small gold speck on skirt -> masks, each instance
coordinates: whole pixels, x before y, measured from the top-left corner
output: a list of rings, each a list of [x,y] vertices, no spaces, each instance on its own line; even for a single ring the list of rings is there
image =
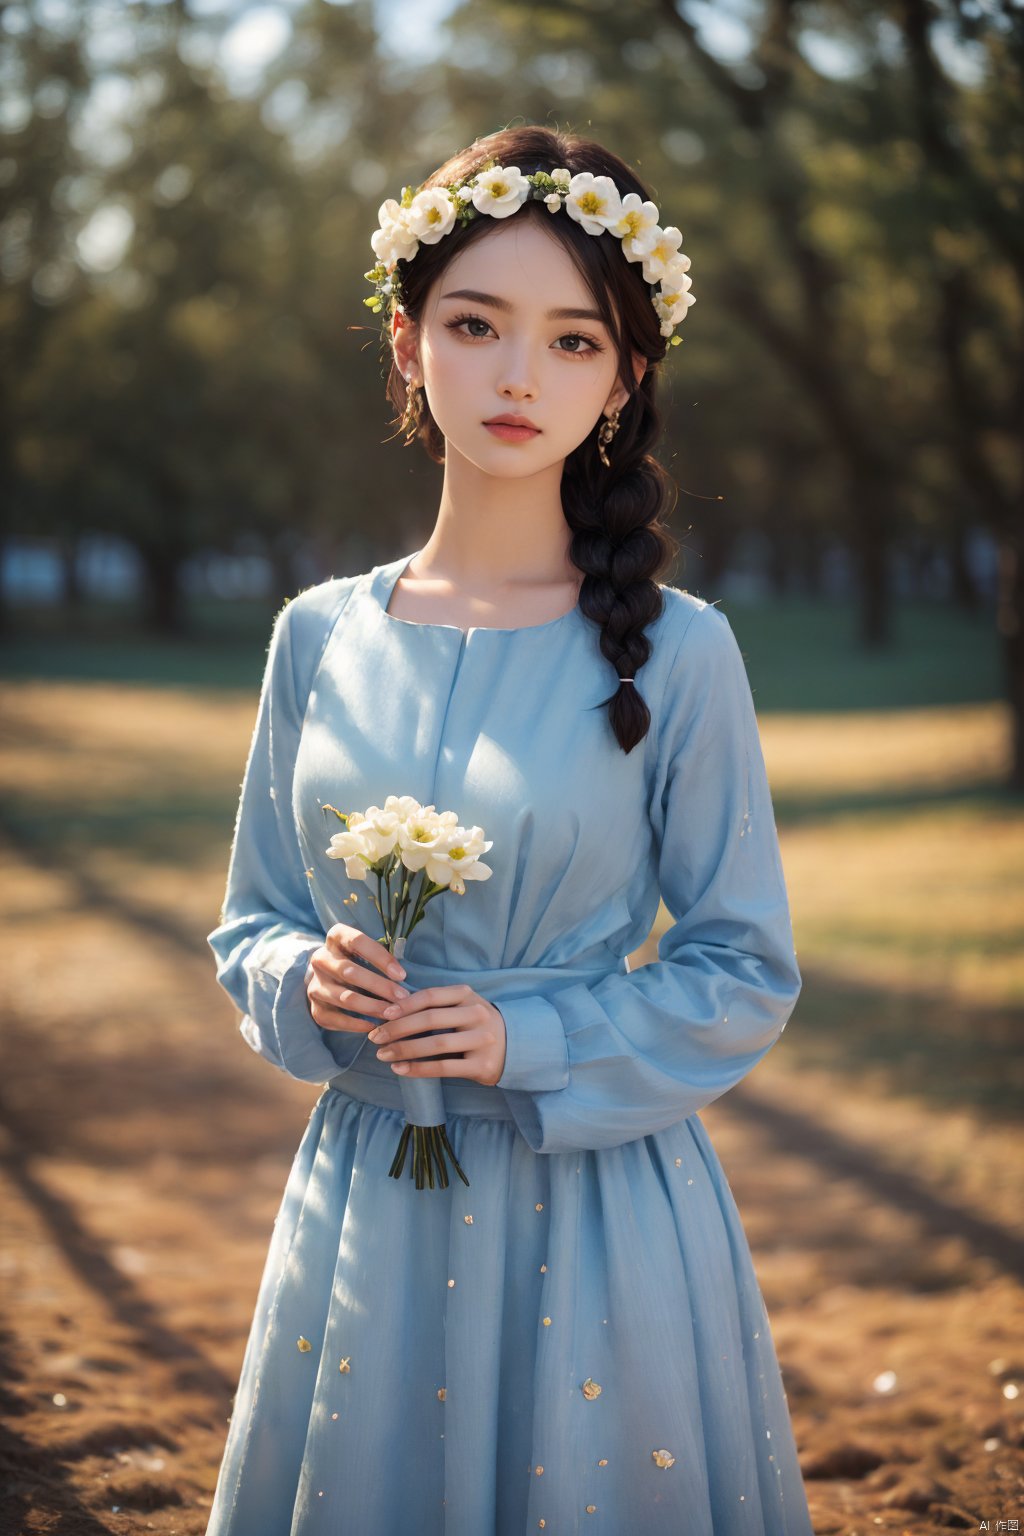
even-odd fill
[[[539,1528],[544,1529],[546,1526],[546,1521],[544,1518],[540,1518],[538,1522]]]
[[[302,1352],[307,1352],[311,1350],[312,1346],[309,1340],[302,1336],[301,1335],[297,1341],[297,1348]]]
[[[336,1420],[340,1417],[337,1411],[334,1411],[331,1416],[332,1420]]]
[[[350,1362],[350,1357],[343,1357],[340,1362],[339,1367],[339,1371],[342,1373],[350,1373],[351,1369]]]
[[[652,1451],[652,1457],[658,1467],[663,1468],[668,1468],[674,1465],[675,1459],[667,1450],[663,1449]]]
[[[586,1400],[594,1400],[601,1394],[602,1390],[601,1386],[588,1377],[581,1387],[582,1392]]]
[[[535,1469],[535,1474],[539,1476],[543,1473],[544,1469],[543,1465],[537,1465]]]
[[[535,1206],[535,1210],[539,1212],[543,1210],[544,1207],[542,1202],[538,1202]]]
[[[680,1167],[682,1166],[682,1159],[677,1157],[675,1160],[675,1166]]]
[[[540,1273],[547,1273],[547,1265],[543,1263],[540,1267]]]
[[[437,1390],[437,1396],[439,1401],[446,1401],[446,1388],[443,1387]]]
[[[586,1506],[586,1513],[592,1513],[596,1511],[597,1506],[592,1504]]]
[[[543,1326],[550,1326],[553,1320],[547,1316],[543,1318]]]
[[[473,1225],[473,1218],[472,1214],[468,1214],[464,1216],[464,1223],[468,1225]]]
[[[454,1278],[449,1278],[448,1283],[447,1281],[448,1288],[454,1288],[456,1283]]]
[[[600,1459],[598,1465],[603,1467],[608,1465],[608,1459]]]

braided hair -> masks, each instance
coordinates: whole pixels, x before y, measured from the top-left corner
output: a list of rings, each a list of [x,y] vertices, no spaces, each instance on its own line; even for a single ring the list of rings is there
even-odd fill
[[[673,498],[673,482],[651,451],[661,433],[661,419],[655,403],[656,365],[668,350],[639,264],[626,261],[616,240],[592,238],[570,218],[552,218],[542,202],[527,201],[514,216],[541,218],[547,232],[561,239],[588,286],[615,342],[621,380],[630,390],[605,467],[597,450],[602,419],[566,460],[561,483],[562,507],[571,535],[568,557],[582,574],[578,605],[585,617],[600,627],[600,648],[620,682],[605,701],[616,740],[627,754],[647,735],[652,715],[634,679],[653,651],[645,629],[661,616],[665,600],[657,579],[679,550],[662,518]],[[584,172],[611,177],[621,193],[635,192],[648,201],[652,194],[623,161],[596,142],[534,124],[503,129],[476,141],[429,175],[423,187],[444,186],[470,176],[488,160],[519,167],[523,174],[564,166],[572,175]],[[494,225],[483,217],[436,243],[422,245],[413,261],[399,260],[403,309],[412,321],[419,319],[431,286],[459,251]],[[420,389],[410,411],[407,381],[393,356],[386,392],[401,425],[412,424],[406,443],[419,439],[434,462],[444,463],[445,440]],[[648,366],[638,386],[633,372],[633,352],[646,358]]]

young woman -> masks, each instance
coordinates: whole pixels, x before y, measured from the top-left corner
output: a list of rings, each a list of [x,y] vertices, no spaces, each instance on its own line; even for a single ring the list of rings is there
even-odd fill
[[[388,395],[445,474],[435,525],[423,548],[360,575],[339,577],[302,591],[277,617],[243,786],[220,925],[208,938],[249,1046],[296,1079],[323,1084],[287,1181],[257,1300],[208,1529],[210,1536],[565,1536],[810,1536],[811,1524],[768,1319],[732,1193],[697,1112],[749,1073],[782,1033],[801,989],[773,811],[745,664],[727,619],[714,605],[656,579],[674,550],[662,522],[669,481],[655,461],[657,369],[692,298],[679,239],[626,163],[592,142],[529,125],[482,139],[381,211],[372,303],[384,308],[393,363]],[[486,834],[491,877],[431,902],[396,973],[367,885],[327,855],[329,808],[382,808],[392,794]],[[427,1189],[389,1173],[411,1081],[439,1079],[452,1152],[466,1178]],[[654,963],[630,972],[627,957],[649,934],[661,895],[672,918]]]

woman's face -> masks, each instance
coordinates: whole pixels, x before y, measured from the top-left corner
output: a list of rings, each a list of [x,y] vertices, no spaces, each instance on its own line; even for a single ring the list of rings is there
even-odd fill
[[[405,375],[421,380],[433,417],[451,449],[485,472],[503,477],[535,474],[564,459],[588,436],[601,416],[624,404],[628,393],[617,382],[617,353],[581,275],[560,242],[531,220],[511,215],[457,256],[430,289],[418,327],[396,315],[395,352]],[[514,441],[505,439],[484,425],[493,417],[507,414],[526,417],[539,431]],[[642,376],[646,361],[636,356],[638,378]]]

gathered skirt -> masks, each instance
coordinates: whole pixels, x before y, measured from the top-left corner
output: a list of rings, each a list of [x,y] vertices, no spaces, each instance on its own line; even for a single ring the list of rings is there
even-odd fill
[[[445,1084],[449,1138],[470,1185],[451,1172],[449,1188],[417,1191],[407,1164],[400,1180],[388,1175],[403,1123],[397,1079],[374,1070],[346,1073],[316,1101],[293,1162],[274,1225],[230,1420],[206,1536],[522,1536],[542,1529],[550,1536],[813,1536],[788,1408],[765,1307],[741,1220],[719,1159],[698,1116],[612,1149],[538,1155],[526,1144],[495,1090]]]

